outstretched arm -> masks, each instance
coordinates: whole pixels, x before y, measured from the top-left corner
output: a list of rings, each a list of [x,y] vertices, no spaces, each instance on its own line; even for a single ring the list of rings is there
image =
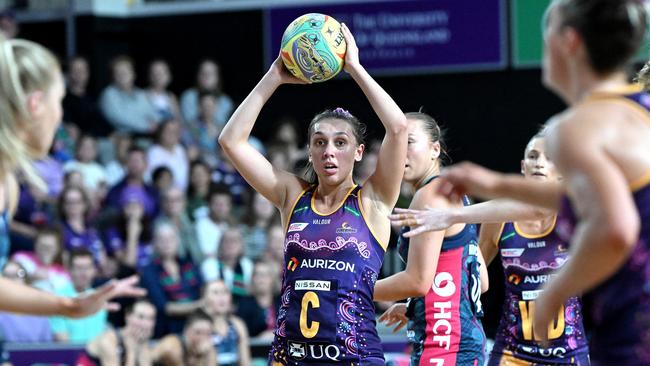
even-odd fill
[[[110,299],[124,296],[137,297],[147,294],[143,289],[135,287],[138,281],[137,275],[122,280],[110,282],[91,293],[72,298],[61,297],[0,277],[0,286],[3,290],[3,296],[0,302],[0,310],[10,312],[38,315],[58,315],[76,318],[87,316],[96,312],[105,307]]]
[[[404,113],[390,96],[368,73],[359,62],[359,52],[353,36],[345,24],[341,27],[347,43],[347,49],[345,63],[345,69],[357,83],[366,96],[372,107],[382,123],[386,131],[379,153],[375,171],[369,178],[364,188],[367,193],[373,195],[389,209],[393,207],[398,197],[405,164],[407,145],[407,122]]]
[[[498,173],[469,162],[464,162],[442,170],[441,181],[439,193],[447,196],[452,200],[457,199],[465,194],[479,197],[485,199],[508,198],[552,210],[558,210],[561,198],[564,192],[564,188],[559,182],[541,181],[527,179],[520,175]]]
[[[255,190],[259,192],[279,208],[283,207],[286,198],[287,188],[291,184],[298,186],[298,179],[290,173],[274,168],[269,161],[248,142],[252,130],[261,110],[276,89],[284,83],[305,83],[287,73],[283,65],[282,58],[278,57],[264,76],[233,114],[223,129],[219,137],[220,146],[238,171]]]
[[[554,211],[509,199],[497,199],[468,206],[441,209],[435,208],[429,208],[425,210],[395,209],[395,213],[389,216],[393,224],[403,226],[412,226],[412,230],[404,234],[405,237],[411,237],[427,231],[433,231],[444,230],[455,224],[462,223],[495,223],[541,219],[554,214]]]

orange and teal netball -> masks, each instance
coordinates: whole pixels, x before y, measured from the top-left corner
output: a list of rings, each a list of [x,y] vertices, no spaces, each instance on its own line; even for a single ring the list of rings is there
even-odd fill
[[[295,77],[308,82],[322,82],[330,79],[336,75],[342,70],[347,46],[341,28],[341,24],[332,17],[317,13],[311,13],[300,16],[289,25],[282,36],[281,51],[282,59],[286,67]]]

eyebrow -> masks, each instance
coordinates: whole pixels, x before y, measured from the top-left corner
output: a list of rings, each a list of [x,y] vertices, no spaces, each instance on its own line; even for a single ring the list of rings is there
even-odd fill
[[[348,133],[343,131],[338,131],[340,132],[335,132],[334,135],[337,136],[341,135],[348,136]],[[316,131],[312,134],[314,135],[318,134],[321,135],[325,135],[324,133],[319,131]]]

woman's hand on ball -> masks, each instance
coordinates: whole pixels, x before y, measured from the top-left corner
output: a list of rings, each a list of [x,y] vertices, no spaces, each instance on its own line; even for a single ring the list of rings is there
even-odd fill
[[[280,84],[309,84],[308,82],[304,81],[293,76],[286,68],[280,54],[273,63],[269,69],[268,74],[272,77]]]
[[[343,34],[346,41],[347,47],[345,58],[344,70],[350,74],[354,68],[360,66],[359,57],[359,50],[356,44],[356,42],[352,34],[346,24],[342,22],[341,29]]]

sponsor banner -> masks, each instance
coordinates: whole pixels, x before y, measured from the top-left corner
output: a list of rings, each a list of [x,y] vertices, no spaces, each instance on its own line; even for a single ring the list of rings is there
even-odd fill
[[[360,50],[361,61],[369,71],[390,74],[452,70],[488,70],[503,69],[506,64],[505,6],[503,0],[438,0],[434,1],[416,0],[396,1],[364,1],[304,7],[279,7],[266,10],[266,60],[268,66],[277,57],[282,35],[289,24],[299,16],[308,13],[323,13],[347,24],[354,35]]]

